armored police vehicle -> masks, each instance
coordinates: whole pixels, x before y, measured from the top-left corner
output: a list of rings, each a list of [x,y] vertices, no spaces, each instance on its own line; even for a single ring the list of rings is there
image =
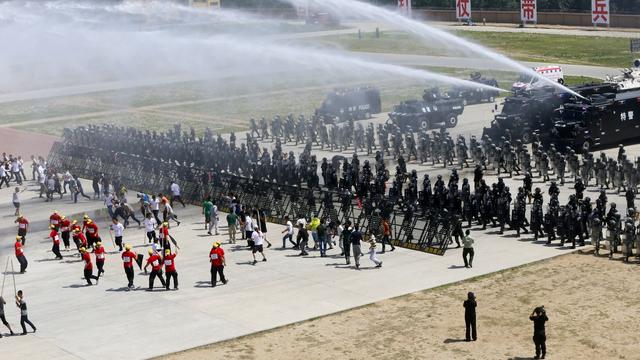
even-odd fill
[[[545,137],[547,141],[562,145],[568,146],[577,151],[588,151],[598,148],[605,148],[624,143],[632,143],[640,140],[640,90],[626,91],[594,94],[587,100],[575,98],[570,102],[564,104],[558,111],[551,134]]]
[[[475,104],[485,102],[494,102],[496,98],[499,94],[499,90],[492,90],[479,88],[459,87],[454,87],[446,93],[452,98],[460,98],[465,106],[469,104]],[[498,87],[498,82],[493,78],[483,78],[480,73],[473,73],[470,77],[471,81],[495,87]]]
[[[511,140],[520,140],[524,143],[530,143],[532,138],[532,133],[536,130],[544,132],[545,129],[549,129],[554,125],[551,120],[554,110],[558,108],[565,100],[551,88],[542,88],[529,93],[525,93],[505,98],[501,113],[495,116],[489,128],[484,128],[483,135],[489,136],[492,140],[496,141],[506,134],[507,129],[511,136]]]
[[[389,113],[389,117],[388,121],[398,126],[404,130],[413,129],[411,130],[425,129],[425,130],[443,125],[449,128],[455,127],[458,122],[458,116],[464,112],[464,105],[462,100],[458,98],[451,98],[441,94],[437,88],[424,90],[423,100],[410,100],[404,101],[393,107],[393,111]]]
[[[372,87],[358,87],[356,88],[336,89],[327,95],[320,108],[316,109],[316,115],[322,118],[326,124],[338,123],[353,119],[354,120],[370,119],[372,114],[376,114],[381,112],[381,101],[379,89]]]

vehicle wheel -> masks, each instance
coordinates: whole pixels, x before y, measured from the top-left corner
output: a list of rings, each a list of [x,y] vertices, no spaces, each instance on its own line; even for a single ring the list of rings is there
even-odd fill
[[[591,147],[591,142],[589,140],[585,140],[582,145],[582,149],[585,151],[590,151]]]
[[[426,120],[421,122],[421,129],[426,130],[430,129],[429,128],[429,125],[427,121]]]
[[[488,100],[490,104],[491,103],[495,102],[495,98],[494,96],[490,96]]]
[[[456,126],[458,121],[457,116],[453,115],[449,115],[447,118],[445,125],[449,128],[452,128]]]
[[[525,132],[522,136],[522,143],[527,144],[531,142],[531,137],[529,133]]]
[[[559,83],[562,85],[564,85],[564,80],[563,79],[559,79],[558,82]]]

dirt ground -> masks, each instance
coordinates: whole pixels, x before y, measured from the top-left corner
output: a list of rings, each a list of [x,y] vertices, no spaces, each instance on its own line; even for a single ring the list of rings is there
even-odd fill
[[[549,319],[547,326],[547,359],[640,359],[640,347],[637,336],[640,331],[640,266],[594,257],[588,254],[573,253],[521,267],[492,274],[467,281],[416,293],[273,330],[166,356],[166,360],[225,359],[432,359],[529,359],[535,354],[532,341],[533,325],[528,318],[535,306],[544,305]],[[468,291],[475,292],[477,299],[478,342],[464,342],[464,311],[462,305]]]

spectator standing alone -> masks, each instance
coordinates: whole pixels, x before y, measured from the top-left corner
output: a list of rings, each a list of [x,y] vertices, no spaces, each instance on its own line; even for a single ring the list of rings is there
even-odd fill
[[[545,359],[546,353],[546,340],[545,323],[548,319],[544,306],[540,306],[535,308],[530,317],[530,320],[534,322],[534,328],[533,341],[535,345],[535,355],[534,359]]]
[[[477,341],[476,320],[476,310],[477,304],[475,296],[473,292],[468,292],[468,298],[463,303],[465,310],[465,324],[466,328],[465,337],[465,341]]]

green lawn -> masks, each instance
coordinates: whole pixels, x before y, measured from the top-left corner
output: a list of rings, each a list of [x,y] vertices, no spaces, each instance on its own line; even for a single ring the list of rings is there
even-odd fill
[[[629,67],[633,57],[628,51],[629,40],[621,38],[553,35],[522,33],[453,31],[454,34],[494,49],[518,60],[525,61],[553,62],[604,66],[613,67]],[[362,39],[358,39],[358,34],[333,35],[316,38],[312,40],[328,46],[337,46],[347,50],[358,51],[434,55],[447,55],[447,51],[435,46],[430,46],[420,39],[403,32],[383,32],[380,38],[375,38],[373,33],[365,33]],[[455,57],[460,54],[450,54]]]

